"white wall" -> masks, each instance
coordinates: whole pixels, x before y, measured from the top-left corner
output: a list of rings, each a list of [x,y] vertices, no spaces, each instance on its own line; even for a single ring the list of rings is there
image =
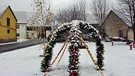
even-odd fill
[[[131,28],[128,32],[128,40],[133,39],[134,39],[133,30]]]
[[[19,29],[17,29],[17,34],[18,32],[19,34],[21,35],[16,38],[25,39],[27,38],[27,24],[25,23],[18,23],[20,24],[16,24],[19,25]]]

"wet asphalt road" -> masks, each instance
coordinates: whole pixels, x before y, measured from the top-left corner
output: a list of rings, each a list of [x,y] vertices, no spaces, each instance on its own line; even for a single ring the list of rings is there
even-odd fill
[[[23,48],[34,45],[42,43],[42,41],[37,39],[38,40],[30,40],[22,42],[18,42],[10,44],[0,45],[0,53],[2,53],[12,51],[16,49],[20,49]]]

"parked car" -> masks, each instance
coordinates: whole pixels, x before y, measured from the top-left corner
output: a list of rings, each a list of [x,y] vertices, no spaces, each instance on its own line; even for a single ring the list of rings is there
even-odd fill
[[[120,41],[125,42],[127,40],[121,37],[112,37],[108,39],[111,39],[109,40],[116,41]]]
[[[132,43],[133,41],[133,39],[129,39],[131,40],[127,40],[126,44],[128,45]]]

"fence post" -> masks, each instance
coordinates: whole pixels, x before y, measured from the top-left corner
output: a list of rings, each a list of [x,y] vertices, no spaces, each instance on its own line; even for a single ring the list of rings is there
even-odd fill
[[[133,48],[135,48],[135,41],[133,41]]]
[[[114,43],[112,40],[112,45],[113,47]]]
[[[132,50],[132,44],[128,45],[130,46],[130,50]]]

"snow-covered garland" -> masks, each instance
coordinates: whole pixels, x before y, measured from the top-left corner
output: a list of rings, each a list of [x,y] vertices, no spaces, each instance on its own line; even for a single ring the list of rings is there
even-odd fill
[[[79,51],[77,46],[73,44],[69,47],[69,54],[70,52],[69,61],[69,66],[68,64],[69,71],[68,69],[69,73],[69,76],[79,76],[79,68],[78,64],[79,62],[79,56],[78,51]]]
[[[49,41],[45,50],[44,51],[44,57],[41,63],[41,71],[43,72],[47,72],[45,71],[49,68],[51,59],[52,59],[52,54],[53,48],[56,43],[56,41],[62,33],[70,30],[71,28],[71,24],[70,23],[66,23],[64,24],[60,27],[56,28],[58,29],[54,31]]]
[[[97,48],[96,50],[97,56],[97,65],[99,66],[99,70],[100,68],[101,70],[104,65],[103,61],[104,57],[103,58],[104,52],[104,47],[101,41],[101,37],[98,31],[99,30],[97,30],[92,26],[89,24],[84,22],[80,22],[79,25],[80,30],[84,30],[89,33],[90,33],[92,37],[96,40],[96,44]]]
[[[56,42],[57,38],[59,38],[59,35],[66,31],[69,31],[72,27],[76,26],[77,28],[77,29],[81,30],[85,30],[86,32],[90,33],[93,38],[96,39],[96,43],[97,49],[96,48],[97,53],[96,51],[97,55],[97,64],[99,67],[99,69],[103,69],[102,68],[104,64],[103,62],[104,56],[103,58],[104,51],[104,47],[102,43],[101,42],[101,37],[96,29],[92,26],[84,22],[78,21],[74,22],[68,23],[62,25],[62,26],[57,29],[56,30],[52,35],[47,45],[47,47],[44,52],[44,59],[42,61],[41,65],[41,69],[43,72],[47,72],[45,71],[49,68],[50,62],[52,58],[52,54],[53,48]],[[75,44],[72,45],[69,47],[69,51],[71,51],[70,53],[73,51],[74,51],[74,54],[72,55],[71,53],[70,55],[74,60],[74,57],[72,56],[78,52],[78,48],[77,50],[76,47],[73,47],[77,45]],[[78,75],[78,71],[77,68],[78,70],[78,65],[75,66],[77,66],[76,71],[77,69],[76,73],[75,71],[71,72],[73,73]],[[71,65],[69,65],[69,70],[71,67]],[[72,61],[72,59],[69,59],[69,61]],[[71,41],[75,41],[73,40],[71,39]],[[78,57],[77,55],[74,56]],[[81,31],[76,31],[79,32]],[[76,50],[72,50],[73,49],[74,49]],[[72,71],[68,71],[70,72]],[[78,63],[78,60],[77,61]]]
[[[76,29],[78,27],[73,28],[73,26],[70,31],[70,36],[71,34],[70,39],[71,45],[69,47],[69,56],[70,54],[69,59],[69,65],[68,66],[69,70],[68,70],[70,74],[68,75],[71,76],[79,76],[79,65],[78,67],[79,61],[79,52],[78,48],[80,40],[79,41],[80,37],[79,39],[80,31]]]

